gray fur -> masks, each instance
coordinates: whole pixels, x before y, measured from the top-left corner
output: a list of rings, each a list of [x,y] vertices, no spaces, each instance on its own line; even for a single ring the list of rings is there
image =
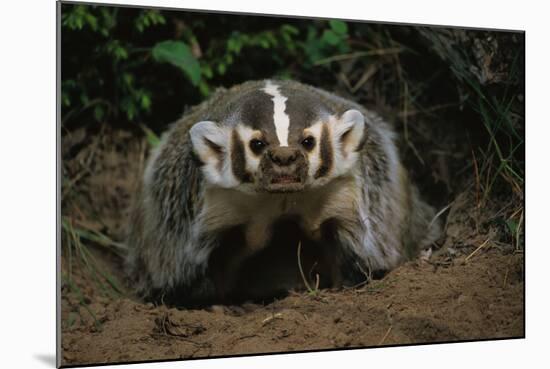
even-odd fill
[[[252,81],[227,89],[220,89],[208,100],[192,109],[173,125],[163,137],[162,142],[149,159],[141,189],[137,194],[129,225],[127,268],[139,294],[147,298],[157,298],[172,294],[183,303],[223,296],[231,288],[235,273],[245,260],[266,246],[271,236],[273,220],[288,215],[295,215],[307,236],[324,244],[331,254],[333,284],[337,286],[346,278],[344,270],[349,262],[362,270],[389,270],[428,247],[440,236],[440,224],[436,221],[429,227],[435,213],[433,208],[422,201],[416,188],[410,181],[400,161],[391,127],[376,115],[357,104],[324,91],[292,81],[275,81],[283,95],[287,97],[286,111],[290,120],[289,146],[298,147],[303,129],[331,116],[338,117],[350,109],[358,110],[364,117],[365,133],[356,149],[360,155],[352,168],[336,175],[340,162],[323,160],[329,167],[316,172],[327,181],[318,187],[299,186],[288,192],[274,193],[257,190],[264,177],[246,171],[243,163],[233,163],[231,167],[242,188],[223,188],[208,183],[202,170],[202,163],[194,151],[188,130],[197,122],[210,121],[233,130],[240,124],[261,131],[265,140],[273,144],[278,143],[273,127],[273,105],[268,95],[261,91],[266,81]],[[212,267],[209,257],[217,247],[229,247],[222,242],[227,232],[240,231],[244,245],[230,252],[225,265]],[[222,149],[215,152],[223,158],[242,158],[242,154]],[[303,176],[307,163],[295,170]],[[266,156],[262,156],[261,171],[266,165]],[[322,129],[324,137],[331,140],[335,139]],[[333,155],[332,151],[325,148],[325,155]],[[300,153],[299,158],[307,157]]]

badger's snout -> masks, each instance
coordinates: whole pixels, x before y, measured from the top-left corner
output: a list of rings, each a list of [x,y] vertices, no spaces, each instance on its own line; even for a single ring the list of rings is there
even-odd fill
[[[291,165],[295,162],[300,154],[301,154],[299,150],[291,147],[275,147],[277,148],[270,149],[267,154],[269,158],[274,164],[274,165],[282,167]]]
[[[308,165],[306,157],[301,150],[293,147],[285,147],[274,147],[267,151],[262,158],[260,164],[260,183],[261,189],[271,192],[293,192],[303,190],[308,170]]]

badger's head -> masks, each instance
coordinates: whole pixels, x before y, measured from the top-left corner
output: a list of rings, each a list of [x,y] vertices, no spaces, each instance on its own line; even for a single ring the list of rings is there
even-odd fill
[[[363,114],[353,108],[338,115],[321,100],[320,95],[307,89],[275,84],[269,81],[257,89],[238,96],[229,103],[225,117],[219,121],[202,121],[191,126],[190,135],[193,148],[203,164],[202,168],[206,181],[211,185],[251,192],[293,192],[325,185],[333,179],[350,173],[359,158],[358,150],[363,140],[365,126]]]

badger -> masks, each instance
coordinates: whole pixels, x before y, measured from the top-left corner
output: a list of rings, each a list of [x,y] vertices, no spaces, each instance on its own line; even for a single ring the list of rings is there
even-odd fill
[[[270,268],[280,254],[302,247],[310,251],[309,267],[316,266],[324,287],[338,288],[363,282],[374,272],[390,270],[428,248],[439,238],[440,226],[433,207],[422,201],[399,157],[394,129],[375,113],[354,102],[314,87],[293,81],[264,80],[246,82],[228,89],[218,89],[208,100],[192,108],[166,132],[148,160],[141,185],[136,195],[129,222],[127,270],[138,294],[144,298],[182,305],[208,301],[220,301],[247,290],[247,286],[260,278],[252,274],[242,277],[248,261],[270,248],[263,265],[247,269],[274,275],[274,279],[285,279],[285,265]],[[304,284],[293,276],[287,288],[298,288]],[[304,277],[306,267],[299,266]],[[291,253],[299,259],[300,253]],[[286,260],[296,266],[296,261]]]

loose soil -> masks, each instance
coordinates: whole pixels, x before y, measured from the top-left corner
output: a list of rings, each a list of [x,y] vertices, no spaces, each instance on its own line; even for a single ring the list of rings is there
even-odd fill
[[[524,337],[524,253],[504,235],[503,226],[493,219],[509,215],[514,209],[503,201],[489,202],[480,209],[473,185],[457,193],[445,215],[445,236],[433,254],[404,264],[381,278],[355,289],[290,292],[287,297],[264,303],[246,303],[235,306],[213,305],[202,309],[184,310],[139,301],[125,281],[120,253],[114,241],[123,242],[127,209],[143,168],[149,147],[144,137],[130,131],[112,129],[105,125],[95,132],[80,129],[64,135],[62,144],[63,156],[63,190],[62,213],[64,221],[71,226],[63,231],[61,304],[62,308],[62,365],[77,365],[264,353],[499,338]],[[67,229],[80,230],[79,237],[87,253],[70,243],[71,233]]]

